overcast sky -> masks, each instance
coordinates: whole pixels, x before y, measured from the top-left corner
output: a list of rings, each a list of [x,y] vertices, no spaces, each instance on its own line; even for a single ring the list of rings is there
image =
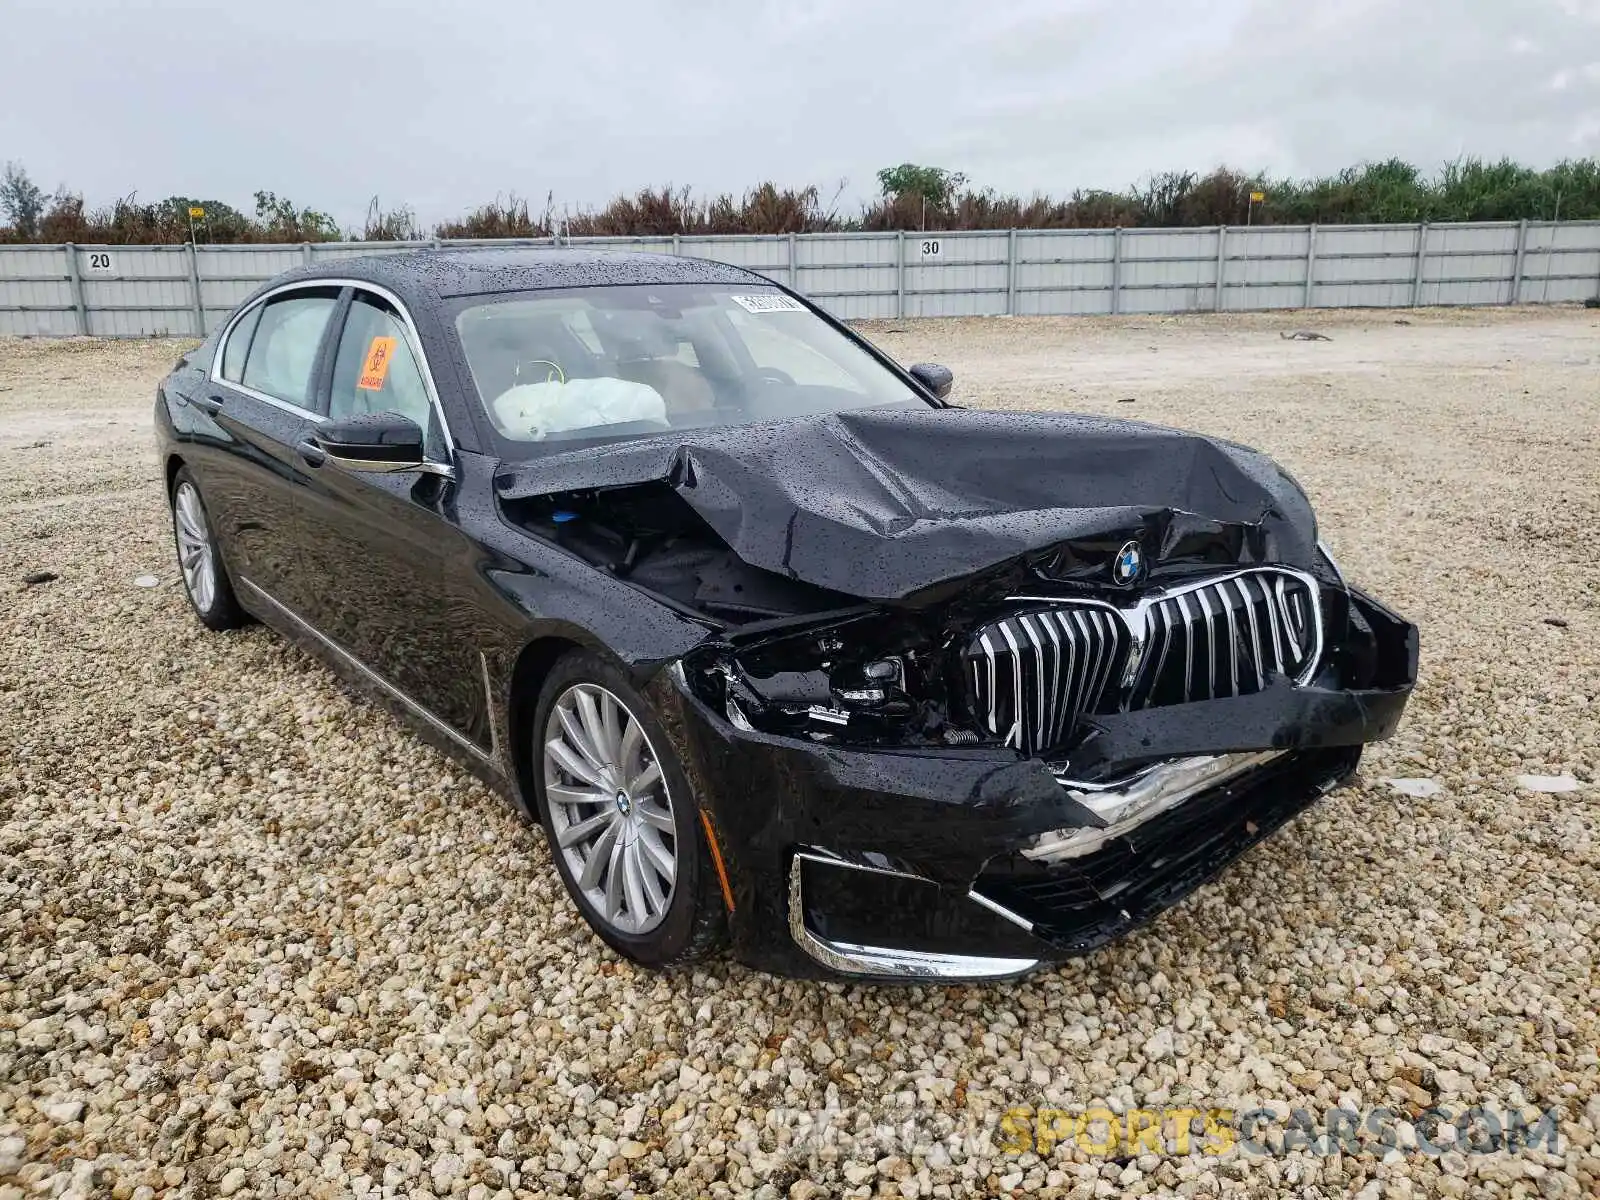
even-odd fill
[[[1358,161],[1399,155],[1430,169],[1460,154],[1544,164],[1600,153],[1600,0],[727,0],[413,0],[178,3],[174,0],[8,0],[0,51],[0,159],[19,159],[47,191],[64,182],[96,205],[135,190],[144,200],[189,193],[249,208],[255,189],[270,189],[358,226],[370,196],[410,204],[424,222],[458,214],[500,192],[591,207],[622,191],[662,182],[732,192],[763,179],[844,191],[847,206],[875,191],[875,169],[906,160],[945,166],[1002,191],[1068,193],[1076,187],[1125,187],[1157,170],[1227,165],[1294,174],[1326,172]]]

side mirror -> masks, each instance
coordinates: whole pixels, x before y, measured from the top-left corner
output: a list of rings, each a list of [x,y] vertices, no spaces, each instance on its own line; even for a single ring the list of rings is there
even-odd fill
[[[354,416],[331,422],[315,432],[313,439],[329,460],[348,470],[367,472],[392,472],[418,468],[424,460],[424,433],[415,421],[392,411]]]
[[[908,373],[921,383],[939,399],[947,398],[951,390],[953,382],[953,372],[945,366],[929,363],[921,363],[910,366]]]

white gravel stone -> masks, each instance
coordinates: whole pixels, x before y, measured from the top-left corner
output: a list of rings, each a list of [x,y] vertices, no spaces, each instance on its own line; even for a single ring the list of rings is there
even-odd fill
[[[1579,790],[1580,784],[1573,776],[1564,774],[1555,776],[1526,774],[1521,774],[1516,777],[1518,786],[1527,790],[1555,794],[1573,792]]]
[[[1410,312],[1403,328],[1383,314],[894,322],[867,331],[903,361],[944,360],[956,370],[959,402],[1128,415],[1230,437],[1269,451],[1307,488],[1346,575],[1422,624],[1422,678],[1397,738],[1370,751],[1357,784],[1326,798],[1170,913],[1103,951],[1014,985],[915,990],[777,981],[724,962],[659,977],[621,962],[588,932],[561,890],[539,837],[468,775],[266,629],[205,634],[184,606],[151,448],[150,395],[180,349],[171,342],[0,342],[0,529],[0,691],[0,1200],[67,1194],[304,1196],[783,1195],[1218,1195],[1600,1195],[1600,964],[1600,834],[1593,785],[1600,767],[1600,638],[1593,547],[1600,542],[1600,389],[1594,388],[1597,318],[1579,311]],[[1431,1103],[1562,1110],[1563,1156],[1373,1156],[1094,1161],[1071,1143],[1042,1158],[1001,1151],[1000,1114],[1017,1105],[1157,1104],[1392,1107],[1412,1119]],[[1277,329],[1328,329],[1314,363]],[[1522,774],[1572,777],[1575,793],[1520,788]],[[1388,779],[1432,779],[1441,792],[1405,796]],[[58,579],[23,590],[21,576],[44,569]]]
[[[1390,778],[1383,781],[1396,792],[1405,795],[1420,798],[1426,798],[1438,795],[1445,789],[1436,780],[1425,778]]]

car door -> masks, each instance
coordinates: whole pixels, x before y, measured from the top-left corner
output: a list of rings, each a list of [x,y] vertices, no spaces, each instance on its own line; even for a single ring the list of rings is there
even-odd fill
[[[332,366],[323,400],[328,423],[368,413],[397,412],[415,421],[426,433],[426,462],[418,469],[378,473],[348,470],[329,460],[310,467],[299,519],[304,558],[321,580],[302,615],[324,635],[458,736],[488,750],[481,670],[474,645],[452,616],[444,584],[445,562],[461,557],[461,539],[454,513],[456,491],[452,451],[420,347],[409,320],[394,299],[359,288],[352,295],[331,353]],[[375,360],[385,364],[380,372],[369,369]]]
[[[290,601],[295,587],[297,490],[304,482],[305,465],[294,449],[316,417],[314,392],[317,366],[340,293],[339,286],[290,288],[269,295],[234,318],[220,342],[209,374],[186,401],[209,415],[212,435],[192,439],[192,465],[232,577]]]

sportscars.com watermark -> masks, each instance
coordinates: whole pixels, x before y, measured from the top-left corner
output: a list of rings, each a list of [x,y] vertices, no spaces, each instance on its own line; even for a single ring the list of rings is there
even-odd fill
[[[1321,1156],[1367,1154],[1381,1156],[1392,1150],[1438,1157],[1446,1153],[1479,1154],[1531,1151],[1560,1155],[1559,1108],[1548,1108],[1531,1121],[1520,1112],[1497,1112],[1478,1107],[1455,1110],[1435,1106],[1414,1117],[1403,1111],[1379,1107],[1363,1111],[1339,1107],[1327,1109],[1319,1117],[1307,1108],[1289,1108],[1285,1117],[1267,1108],[1187,1107],[1137,1108],[1118,1113],[1102,1106],[1078,1109],[1022,1106],[1007,1110],[999,1122],[999,1148],[1007,1154],[1035,1153],[1042,1157],[1077,1150],[1090,1157],[1123,1158],[1145,1154],[1222,1156],[1234,1153],[1275,1157],[1298,1151]]]
[[[1144,1155],[1281,1157],[1293,1154],[1372,1157],[1513,1154],[1531,1153],[1560,1160],[1564,1149],[1560,1134],[1561,1109],[1431,1108],[1415,1115],[1410,1110],[1333,1108],[1318,1112],[1273,1101],[1271,1107],[1173,1106],[1113,1110],[1101,1104],[1076,1107],[1016,1106],[990,1113],[881,1102],[863,1106],[829,1106],[819,1110],[780,1108],[755,1110],[739,1120],[733,1144],[756,1162],[805,1162],[820,1154],[919,1155],[950,1162],[1001,1155],[1120,1160]]]

